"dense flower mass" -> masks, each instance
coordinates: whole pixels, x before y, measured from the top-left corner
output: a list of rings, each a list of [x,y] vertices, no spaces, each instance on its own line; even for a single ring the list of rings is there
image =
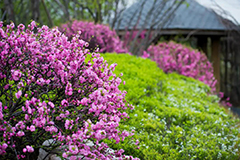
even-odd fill
[[[69,42],[68,38],[56,29],[50,29],[46,26],[37,29],[34,21],[25,29],[25,26],[21,24],[16,28],[13,23],[3,28],[2,21],[0,24],[0,159],[37,159],[38,151],[40,147],[50,151],[58,147],[67,146],[61,156],[65,158],[75,159],[78,154],[84,155],[85,159],[112,159],[113,156],[123,158],[122,150],[109,153],[107,144],[103,143],[102,139],[111,139],[116,143],[133,134],[124,130],[122,131],[118,129],[120,120],[129,117],[123,110],[127,109],[125,97],[126,92],[123,92],[118,89],[121,79],[112,73],[116,65],[114,64],[109,66],[99,54],[91,53],[85,48],[87,43],[81,39],[79,35],[73,36]],[[52,143],[50,147],[46,148],[41,144],[47,139],[53,139],[55,143]],[[90,139],[94,144],[91,148],[85,144]]]
[[[168,43],[160,43],[157,45],[152,45],[148,48],[147,52],[150,54],[150,58],[154,61],[157,62],[158,66],[162,69],[167,73],[176,72],[179,74],[193,78],[201,81],[210,86],[213,92],[216,90],[215,86],[217,81],[216,80],[213,73],[213,69],[212,65],[207,58],[206,55],[200,52],[186,47],[180,44],[174,43],[175,42],[170,42]]]
[[[60,25],[59,30],[65,33],[67,37],[71,39],[73,35],[80,31],[81,33],[81,38],[86,41],[90,43],[88,47],[91,51],[95,51],[96,48],[99,48],[99,52],[103,53],[108,52],[113,53],[111,52],[122,53],[127,53],[129,52],[126,47],[123,47],[123,42],[120,40],[115,31],[111,30],[108,26],[101,24],[94,24],[94,22],[79,21],[75,20],[72,22],[70,22],[66,24]]]

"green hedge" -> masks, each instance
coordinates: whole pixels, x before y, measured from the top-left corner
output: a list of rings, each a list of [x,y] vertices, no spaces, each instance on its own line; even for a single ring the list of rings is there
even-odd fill
[[[148,59],[139,58],[126,54],[103,54],[102,56],[110,63],[118,63],[115,72],[116,76],[123,72],[122,80],[126,81],[125,85],[121,84],[120,89],[128,91],[127,98],[128,102],[134,105],[136,109],[128,111],[130,118],[119,126],[122,128],[130,130],[135,129],[135,138],[139,139],[140,143],[140,149],[136,149],[136,146],[131,139],[118,144],[111,143],[111,147],[117,149],[123,148],[126,154],[143,159],[157,160],[158,159],[180,160],[193,159],[223,159],[234,160],[240,158],[240,137],[239,120],[228,114],[224,108],[219,107],[217,96],[209,95],[210,88],[206,85],[199,81],[179,75],[175,73],[170,74],[166,74],[157,67],[156,63]]]

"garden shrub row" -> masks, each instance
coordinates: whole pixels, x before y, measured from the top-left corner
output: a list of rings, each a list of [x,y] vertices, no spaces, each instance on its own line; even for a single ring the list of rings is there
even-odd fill
[[[116,63],[118,64],[114,72],[116,75],[123,73],[122,79],[126,84],[121,84],[120,89],[127,91],[126,100],[135,106],[135,110],[127,110],[130,118],[124,122],[120,124],[120,128],[128,130],[135,130],[135,138],[139,140],[139,149],[128,139],[116,145],[112,141],[108,141],[111,147],[116,149],[123,148],[127,154],[139,157],[141,159],[168,159],[170,160],[175,159],[179,160],[192,159],[211,159],[234,160],[239,158],[240,154],[240,138],[239,119],[234,118],[231,114],[227,113],[227,110],[218,105],[219,98],[214,95],[210,95],[210,87],[197,80],[173,73],[166,74],[162,70],[158,68],[156,63],[148,59],[139,58],[125,54],[112,54],[101,54],[109,63]]]
[[[205,54],[186,46],[172,42],[167,43],[163,42],[156,45],[152,43],[147,50],[143,52],[143,57],[147,57],[148,52],[150,56],[149,58],[156,62],[160,68],[164,70],[165,73],[177,72],[177,73],[188,77],[192,77],[203,82],[211,87],[212,91],[213,92],[217,91],[215,87],[217,81],[216,80],[213,73],[213,69],[212,65],[207,58]],[[95,51],[96,48],[99,47],[99,52],[104,53],[108,52],[110,53],[114,52],[119,53],[130,53],[127,48],[128,48],[135,37],[139,31],[126,32],[123,42],[119,39],[115,31],[108,26],[101,24],[94,24],[94,22],[90,22],[74,20],[74,21],[63,24],[59,27],[60,31],[62,32],[70,39],[76,34],[80,31],[81,33],[81,38],[89,43],[88,47],[91,51]],[[144,38],[145,32],[144,30],[140,35],[140,38]]]

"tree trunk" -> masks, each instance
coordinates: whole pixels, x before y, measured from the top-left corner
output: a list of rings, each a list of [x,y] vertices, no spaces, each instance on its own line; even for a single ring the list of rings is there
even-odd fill
[[[31,16],[32,20],[33,20],[37,22],[39,22],[40,14],[39,6],[40,4],[40,0],[32,0],[31,3],[32,17]]]
[[[13,1],[11,0],[4,0],[4,8],[6,12],[6,22],[9,23],[12,21],[15,23],[16,23],[15,18],[14,12],[14,8]]]

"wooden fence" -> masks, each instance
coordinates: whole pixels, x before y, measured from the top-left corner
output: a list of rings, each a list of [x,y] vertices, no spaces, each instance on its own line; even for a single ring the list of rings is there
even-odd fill
[[[225,93],[225,97],[230,97],[230,102],[235,106],[240,106],[240,45],[239,36],[240,34],[232,31],[233,32],[229,32],[229,34],[227,37],[221,38],[221,57],[220,55],[221,62],[221,69],[220,75],[221,77],[220,90]]]

